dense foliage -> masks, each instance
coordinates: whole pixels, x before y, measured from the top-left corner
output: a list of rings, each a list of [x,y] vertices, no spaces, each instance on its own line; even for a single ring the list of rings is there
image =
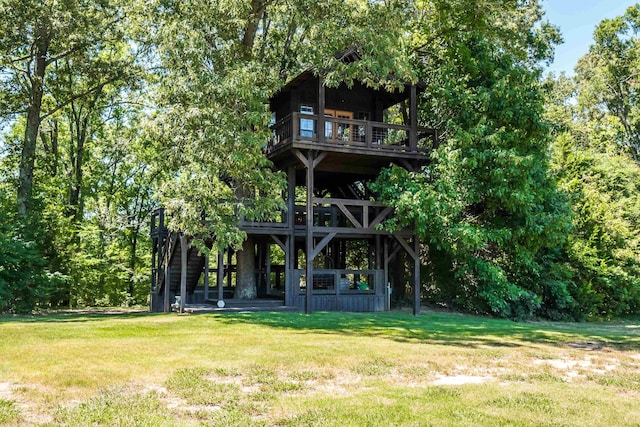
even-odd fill
[[[443,142],[429,167],[414,174],[400,168],[386,169],[372,188],[397,211],[387,228],[415,225],[425,246],[423,282],[429,302],[519,319],[533,316],[582,318],[637,313],[640,308],[639,273],[638,122],[636,94],[638,7],[597,27],[593,48],[578,64],[576,77],[542,80],[542,70],[560,39],[556,29],[544,22],[539,1],[397,0],[388,1],[156,0],[140,3],[117,0],[68,2],[0,0],[0,11],[11,18],[0,23],[0,186],[2,190],[0,232],[0,311],[21,311],[50,306],[146,303],[150,244],[145,236],[150,212],[161,204],[172,210],[172,227],[222,246],[241,247],[246,237],[236,226],[238,214],[251,219],[269,218],[282,208],[283,175],[273,171],[261,150],[269,134],[268,98],[285,82],[305,68],[324,73],[329,85],[359,80],[373,87],[420,81],[424,84],[419,101],[419,122],[440,129]],[[334,60],[334,52],[357,45],[363,60],[347,64]]]

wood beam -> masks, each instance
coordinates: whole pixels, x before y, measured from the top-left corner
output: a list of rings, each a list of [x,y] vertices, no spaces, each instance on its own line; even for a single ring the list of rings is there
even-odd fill
[[[336,201],[335,203],[336,205],[340,210],[349,220],[356,228],[363,228],[359,221],[357,221],[357,220],[345,206],[341,201]]]
[[[412,152],[417,151],[417,94],[415,85],[411,85],[410,90],[410,103],[409,110],[410,122],[409,141],[409,145]]]
[[[285,251],[285,305],[287,306],[295,304],[295,300],[293,296],[294,293],[292,276],[293,272],[295,249],[295,239],[293,233],[284,240],[287,248]],[[299,283],[298,288],[294,290],[296,295],[297,295],[299,291]]]
[[[311,261],[322,251],[331,240],[335,237],[337,233],[333,232],[325,236],[316,246],[313,250],[312,253],[311,257]]]
[[[414,281],[413,286],[414,290],[413,313],[416,316],[420,314],[421,302],[420,293],[421,295],[420,274],[420,270],[419,247],[419,241],[417,235],[414,238],[414,253],[417,255],[414,259]]]
[[[165,250],[165,254],[164,258],[165,264],[164,268],[165,272],[164,277],[164,287],[163,310],[167,314],[170,310],[170,291],[171,283],[170,254],[170,246],[169,244],[170,240],[170,236],[168,236],[166,241]]]
[[[318,143],[322,145],[325,141],[325,120],[324,116],[325,104],[325,92],[324,79],[321,73],[318,77],[318,112],[317,129]]]
[[[313,246],[313,215],[314,211],[313,204],[314,174],[313,162],[308,160],[306,171],[306,242],[306,287],[305,312],[308,314],[312,312],[312,298],[313,276],[313,264],[312,260]],[[308,159],[312,158],[311,150],[308,154]],[[322,90],[323,105],[324,103],[324,90]],[[323,88],[322,83],[320,83],[320,87]],[[321,78],[319,82],[323,82]],[[322,113],[319,117],[324,115]]]
[[[210,260],[209,254],[205,255],[204,277],[204,299],[205,301],[209,299],[209,274],[210,270],[209,266]]]
[[[271,234],[270,235],[271,237],[280,248],[285,252],[286,252],[286,247],[285,243],[282,242],[278,236]]]
[[[407,242],[403,237],[399,235],[394,233],[393,235],[400,244],[405,250],[414,260],[418,260],[418,255],[414,250]]]
[[[403,167],[410,172],[415,172],[416,170],[416,169],[412,163],[408,160],[406,159],[400,159],[398,160],[402,167]]]
[[[360,200],[332,198],[324,198],[314,197],[313,200],[314,203],[323,204],[333,204],[342,203],[343,205],[356,206],[382,207],[386,207],[387,206],[380,202],[371,201],[367,200]]]
[[[390,254],[388,254],[387,262],[390,262],[398,253],[402,247],[402,246],[398,244],[392,250]]]
[[[308,168],[309,166],[309,159],[301,152],[297,149],[293,149],[292,151],[297,158],[298,158],[305,168]]]
[[[317,167],[327,155],[327,152],[324,152],[324,151],[320,153],[313,159],[313,167],[314,169],[317,168]]]
[[[392,208],[388,207],[385,208],[385,209],[378,214],[370,224],[368,227],[373,228],[382,222],[393,210]]]
[[[180,288],[180,300],[179,309],[180,313],[184,313],[184,309],[186,300],[187,276],[187,267],[188,245],[188,239],[184,234],[180,235],[181,255],[181,265]]]
[[[293,229],[295,222],[295,194],[296,178],[295,165],[290,165],[287,170],[287,189],[288,193],[287,198],[287,209],[288,211],[287,222],[289,229]]]
[[[219,250],[217,260],[218,265],[217,266],[217,276],[218,296],[218,300],[224,300],[224,295],[223,291],[224,287],[224,250]]]
[[[270,294],[271,290],[271,246],[269,242],[267,241],[265,245],[265,273],[267,294]]]

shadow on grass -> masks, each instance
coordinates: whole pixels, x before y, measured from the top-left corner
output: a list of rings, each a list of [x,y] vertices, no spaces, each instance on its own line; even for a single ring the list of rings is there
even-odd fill
[[[162,313],[151,313],[143,309],[139,310],[70,310],[46,312],[41,314],[25,315],[0,315],[0,323],[8,323],[12,322],[27,323],[31,322],[36,323],[73,323],[111,320],[115,318],[124,319],[138,318],[162,315]]]
[[[361,313],[319,312],[308,315],[300,313],[253,312],[249,313],[215,313],[190,316],[198,327],[205,326],[215,332],[215,323],[231,326],[239,324],[256,325],[270,328],[287,329],[301,333],[333,334],[382,338],[399,342],[457,346],[472,348],[530,347],[538,344],[570,348],[609,348],[619,350],[640,350],[640,329],[638,325],[602,323],[558,323],[554,322],[518,323],[507,320],[477,316],[437,312],[426,312],[417,317],[405,312]],[[174,314],[150,313],[143,310],[113,311],[89,311],[54,312],[29,316],[0,316],[0,323],[18,322],[23,323],[75,323],[98,322],[116,319],[150,319],[165,316],[178,316]]]
[[[204,315],[214,317],[217,321],[227,324],[236,324],[240,323],[288,329],[305,333],[317,333],[375,337],[389,339],[399,342],[451,345],[473,348],[522,347],[537,344],[556,346],[566,346],[579,342],[596,342],[605,347],[621,350],[640,349],[640,334],[627,334],[602,330],[589,324],[554,323],[550,324],[526,323],[517,323],[508,320],[450,313],[427,313],[416,317],[402,312],[380,313],[337,313],[319,312],[308,315],[297,313],[237,313]]]

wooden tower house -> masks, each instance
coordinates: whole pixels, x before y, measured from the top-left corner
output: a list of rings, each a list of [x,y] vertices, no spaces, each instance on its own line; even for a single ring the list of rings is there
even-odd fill
[[[284,307],[306,311],[384,311],[389,309],[391,282],[390,269],[401,251],[408,254],[401,259],[412,261],[412,269],[398,286],[412,288],[414,314],[420,309],[419,260],[419,243],[412,229],[391,233],[381,230],[379,225],[394,214],[392,209],[375,200],[366,184],[376,178],[381,169],[393,164],[415,171],[427,163],[430,152],[437,144],[436,131],[417,126],[417,86],[407,84],[402,91],[390,92],[372,89],[356,82],[353,86],[326,87],[321,78],[306,70],[286,85],[269,101],[274,118],[272,138],[265,148],[265,154],[277,169],[287,174],[286,210],[277,221],[259,223],[240,221],[240,226],[255,243],[252,266],[256,287],[256,298],[250,300],[233,298],[238,278],[238,260],[230,249],[208,259],[189,246],[187,240],[166,231],[163,210],[155,211],[152,220],[153,253],[151,311],[168,311],[176,301],[181,309],[188,305],[205,304],[230,307]],[[398,105],[403,105],[404,120],[392,122],[389,118]],[[355,60],[353,51],[342,60]]]

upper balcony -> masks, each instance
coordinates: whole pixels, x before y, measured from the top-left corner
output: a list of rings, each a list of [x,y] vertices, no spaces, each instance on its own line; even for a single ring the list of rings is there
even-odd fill
[[[427,159],[431,150],[437,146],[438,140],[436,130],[417,126],[416,138],[411,138],[411,127],[368,120],[357,120],[349,117],[350,112],[337,112],[336,117],[324,115],[324,124],[318,125],[320,117],[316,114],[310,114],[294,112],[284,117],[272,126],[273,135],[266,147],[266,153],[270,158],[274,158],[283,152],[292,148],[309,149],[316,149],[336,152],[408,158],[422,158]],[[318,135],[318,128],[324,128],[324,135]]]

